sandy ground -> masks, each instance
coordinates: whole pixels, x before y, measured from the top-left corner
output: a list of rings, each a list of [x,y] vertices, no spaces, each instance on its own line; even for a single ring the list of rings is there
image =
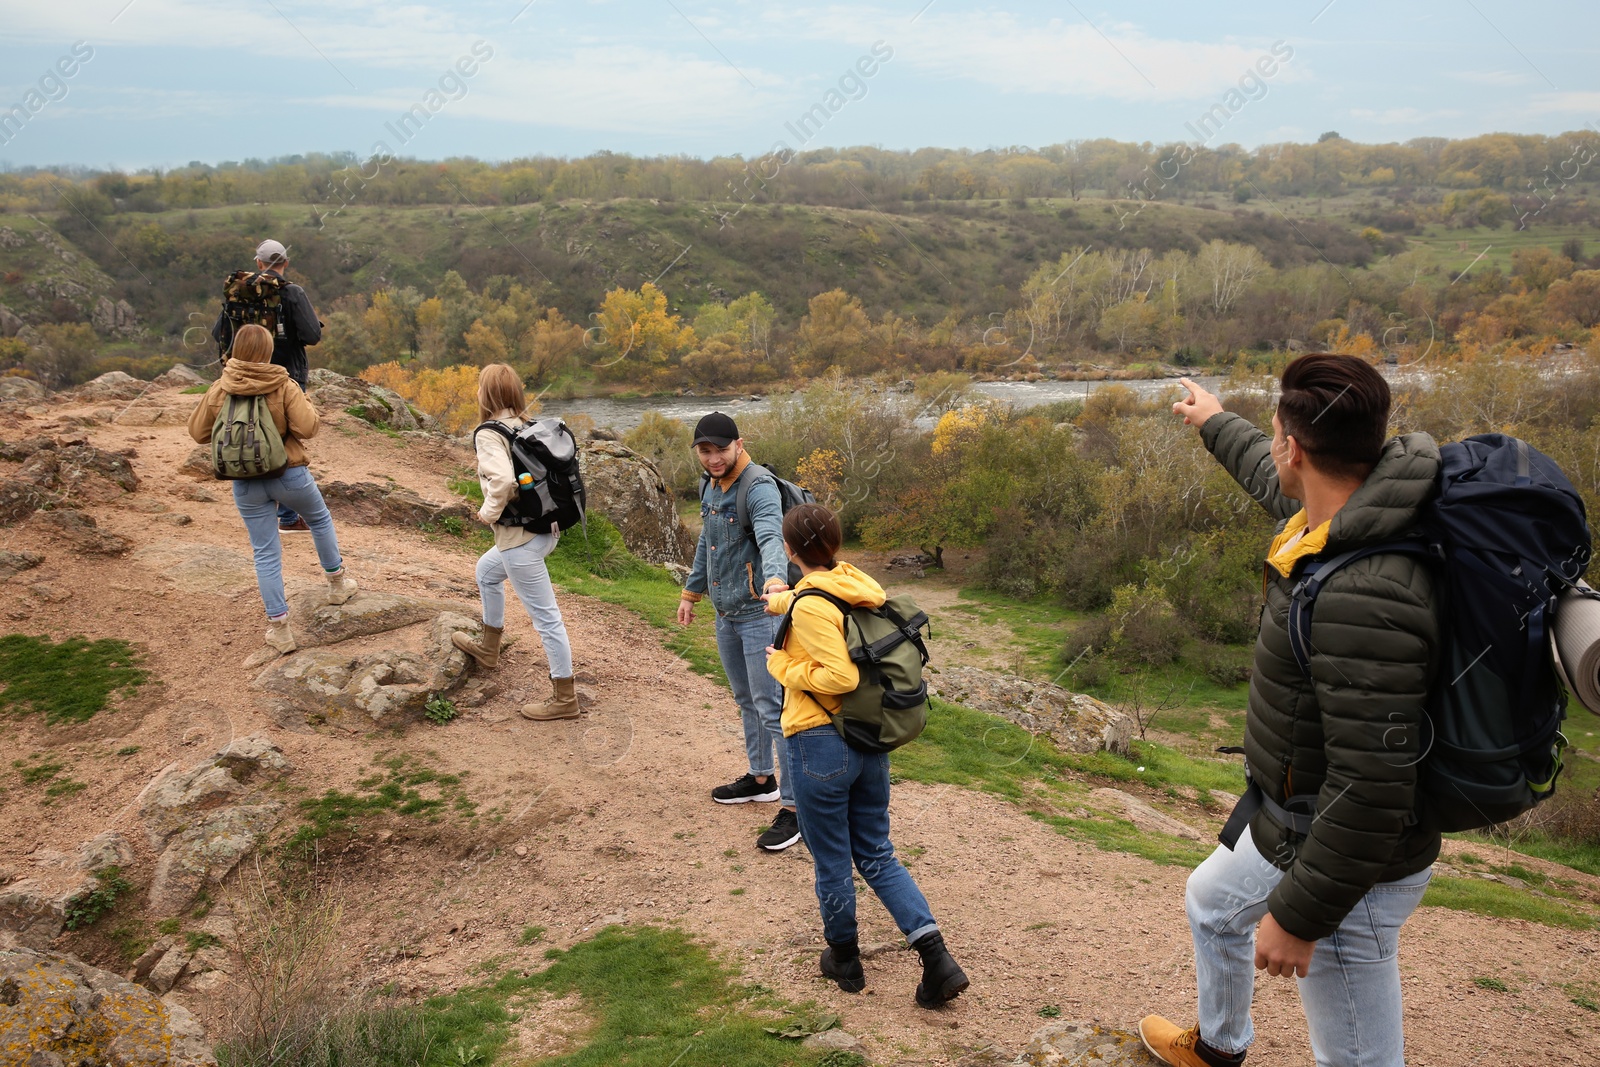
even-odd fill
[[[852,997],[814,976],[820,933],[806,849],[767,856],[753,846],[775,805],[714,806],[707,790],[744,770],[738,716],[727,694],[663,648],[658,633],[624,610],[579,597],[562,599],[581,670],[594,674],[598,705],[580,721],[536,724],[514,715],[517,698],[541,691],[544,657],[526,615],[508,613],[508,634],[519,639],[498,672],[503,694],[448,725],[363,737],[283,730],[261,710],[238,663],[260,646],[261,610],[253,588],[187,592],[132,553],[117,559],[79,557],[31,522],[1,532],[6,548],[44,552],[45,565],[0,585],[7,631],[133,639],[143,646],[156,684],[84,725],[46,729],[31,717],[0,719],[0,775],[33,752],[52,755],[89,788],[50,807],[9,779],[0,826],[0,866],[26,874],[30,853],[66,852],[102,829],[117,828],[144,849],[133,798],[169,762],[193,763],[234,736],[266,730],[295,764],[290,789],[351,788],[380,754],[411,753],[441,770],[460,773],[482,816],[476,828],[453,816],[433,825],[396,817],[377,821],[358,846],[324,859],[324,871],[345,903],[344,960],[353,981],[418,993],[474,983],[473,966],[489,957],[537,967],[547,946],[569,946],[606,923],[678,923],[778,995],[836,1012],[882,1063],[944,1064],[991,1043],[1016,1050],[1041,1023],[1040,1009],[1129,1028],[1148,1010],[1190,1020],[1196,991],[1182,897],[1186,871],[1073,843],[999,798],[948,787],[897,785],[892,808],[895,839],[974,984],[957,1002],[937,1013],[915,1008],[916,955],[892,949],[867,962],[868,992]],[[1425,908],[1405,928],[1401,953],[1412,1064],[1592,1064],[1600,1061],[1600,1017],[1571,1003],[1562,983],[1600,978],[1600,935]],[[176,472],[191,446],[180,424],[75,426],[68,418],[119,405],[94,404],[0,418],[0,437],[83,436],[104,450],[134,449],[139,493],[89,510],[103,527],[180,558],[197,544],[249,551],[226,486]],[[455,599],[472,610],[471,557],[412,530],[340,525],[341,544],[365,588]],[[438,501],[467,456],[449,445],[399,441],[335,414],[312,446],[315,474],[346,481],[392,479]],[[1311,1065],[1303,1016],[1289,982],[1264,978],[1257,991],[1258,1062]],[[547,1006],[523,1028],[525,1054],[559,1052],[572,1026],[570,1005]],[[863,945],[892,944],[899,935],[870,893],[861,900]],[[287,542],[285,571],[299,582],[317,575],[309,537]],[[62,945],[122,970],[105,939],[72,935]],[[153,393],[135,407],[183,413],[195,398]],[[205,1018],[218,1019],[224,993],[182,996]],[[548,928],[542,942],[522,947],[517,936],[530,923]],[[1500,976],[1510,993],[1477,988],[1476,976]],[[154,857],[141,852],[132,875],[147,882]],[[185,527],[162,521],[172,512],[192,517]]]

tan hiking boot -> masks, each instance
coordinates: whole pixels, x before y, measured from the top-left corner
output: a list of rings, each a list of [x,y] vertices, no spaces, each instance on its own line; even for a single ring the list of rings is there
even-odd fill
[[[492,627],[485,625],[482,628],[482,637],[475,642],[465,631],[454,631],[451,636],[452,644],[457,648],[467,653],[484,669],[493,669],[498,665],[504,627]]]
[[[347,569],[342,566],[336,571],[327,573],[327,578],[329,585],[328,603],[332,605],[341,605],[349,601],[357,591],[357,583],[348,576]]]
[[[578,718],[580,713],[572,676],[565,678],[551,678],[554,694],[552,701],[527,705],[519,709],[519,714],[530,720],[543,721]]]
[[[1185,1030],[1159,1015],[1149,1015],[1140,1021],[1139,1030],[1143,1042],[1152,1055],[1171,1067],[1213,1067],[1200,1051],[1200,1033],[1198,1025]],[[1222,1062],[1243,1064],[1244,1054],[1231,1055],[1212,1052]]]
[[[289,620],[286,615],[283,619],[274,621],[270,619],[265,638],[267,644],[282,654],[286,654],[297,649],[297,644],[290,628]]]

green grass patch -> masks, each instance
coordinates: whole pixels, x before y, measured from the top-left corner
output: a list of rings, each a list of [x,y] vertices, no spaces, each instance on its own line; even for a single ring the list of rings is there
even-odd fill
[[[65,908],[65,927],[69,930],[76,930],[92,925],[113,908],[120,897],[133,889],[132,884],[122,877],[119,867],[111,866],[95,872],[96,886],[72,898]]]
[[[36,753],[27,759],[38,761],[33,763],[23,760],[13,760],[13,767],[24,785],[29,786],[37,785],[52,781],[64,768],[64,764]]]
[[[133,692],[147,681],[146,672],[139,666],[140,658],[128,642],[112,639],[90,641],[82,637],[69,637],[55,644],[49,638],[12,634],[0,638],[0,708],[22,713],[42,713],[48,723],[84,722],[103,709],[114,693]]]
[[[629,928],[609,927],[567,951],[549,950],[550,967],[538,974],[506,973],[495,982],[426,1001],[425,1020],[433,1046],[425,1062],[429,1067],[494,1061],[508,1043],[520,1001],[543,992],[558,997],[577,993],[594,1024],[584,1048],[539,1062],[550,1067],[690,1067],[709,1064],[724,1067],[815,1067],[824,1055],[765,1032],[772,1019],[760,1016],[786,1006],[769,995],[734,982],[734,974],[679,930],[650,927]]]
[[[1472,980],[1476,986],[1483,989],[1496,992],[1509,992],[1510,988],[1505,982],[1497,978],[1491,977],[1476,977]]]
[[[476,477],[460,477],[449,480],[447,484],[449,491],[465,498],[481,507],[484,499],[480,483]]]
[[[303,858],[311,852],[316,842],[331,835],[354,832],[363,818],[381,814],[393,814],[418,817],[437,823],[449,810],[467,818],[476,814],[476,805],[462,790],[462,775],[443,774],[420,763],[414,756],[404,754],[386,759],[381,755],[374,761],[385,770],[357,781],[355,793],[328,788],[320,797],[299,801],[299,809],[306,821],[283,845],[290,858]]]
[[[1569,900],[1552,900],[1532,896],[1528,892],[1485,879],[1436,876],[1430,882],[1421,904],[1471,912],[1493,917],[1515,918],[1551,926],[1582,930],[1593,929],[1600,925],[1594,912]]]
[[[1046,823],[1065,835],[1107,851],[1121,852],[1136,855],[1161,865],[1193,868],[1215,851],[1215,842],[1206,841],[1198,842],[1164,834],[1142,831],[1129,821],[1112,817],[1076,817],[1029,811],[1030,815]]]
[[[537,925],[529,925],[524,927],[518,938],[518,943],[525,946],[530,945],[540,940],[546,932],[546,927]]]
[[[206,393],[209,389],[209,384],[198,384],[188,387],[181,391],[180,395],[196,395]]]

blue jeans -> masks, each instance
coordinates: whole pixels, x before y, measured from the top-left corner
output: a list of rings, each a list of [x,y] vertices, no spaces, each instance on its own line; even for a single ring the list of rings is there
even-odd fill
[[[746,618],[730,618],[718,613],[714,624],[720,659],[741,715],[750,773],[757,776],[767,776],[778,772],[783,761],[783,737],[780,724],[783,698],[782,688],[767,670],[765,649],[773,642],[781,618],[763,613]],[[778,775],[781,805],[793,807],[795,796],[788,771],[786,765]]]
[[[1316,943],[1307,977],[1297,979],[1317,1067],[1403,1067],[1402,991],[1397,956],[1399,929],[1419,904],[1432,873],[1432,867],[1405,878],[1372,887],[1333,934]],[[1250,1012],[1253,997],[1255,928],[1267,912],[1267,897],[1285,874],[1257,851],[1247,829],[1232,852],[1221,846],[1194,871],[1187,882],[1186,907],[1193,935],[1199,991],[1199,1023],[1202,1040],[1220,1051],[1232,1053],[1246,1050],[1255,1038]]]
[[[276,514],[280,526],[290,526],[297,522],[301,516],[294,509],[279,502]],[[307,382],[292,378],[301,389],[302,393],[306,392]]]
[[[288,612],[282,577],[282,552],[276,511],[279,507],[288,506],[304,517],[311,530],[316,551],[324,571],[336,571],[343,565],[332,518],[307,466],[288,467],[280,477],[236,480],[232,483],[235,502],[249,534],[260,592],[269,619],[279,617]]]
[[[857,928],[852,863],[884,905],[909,943],[938,928],[924,896],[895,854],[889,835],[889,766],[887,754],[867,754],[849,747],[831,724],[798,732],[786,739],[802,836],[814,859],[815,883],[826,940],[838,942],[856,938]]]
[[[557,547],[558,535],[542,533],[523,545],[503,551],[493,547],[478,559],[475,574],[481,597],[483,622],[488,626],[503,627],[505,608],[504,584],[508,579],[539,634],[545,648],[551,678],[569,678],[573,676],[573,660],[570,642],[544,559]]]

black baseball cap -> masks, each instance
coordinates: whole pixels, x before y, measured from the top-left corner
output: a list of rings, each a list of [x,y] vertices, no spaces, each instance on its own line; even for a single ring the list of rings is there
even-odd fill
[[[719,412],[713,412],[702,417],[696,425],[693,444],[710,443],[722,448],[739,439],[740,435],[732,416]]]

